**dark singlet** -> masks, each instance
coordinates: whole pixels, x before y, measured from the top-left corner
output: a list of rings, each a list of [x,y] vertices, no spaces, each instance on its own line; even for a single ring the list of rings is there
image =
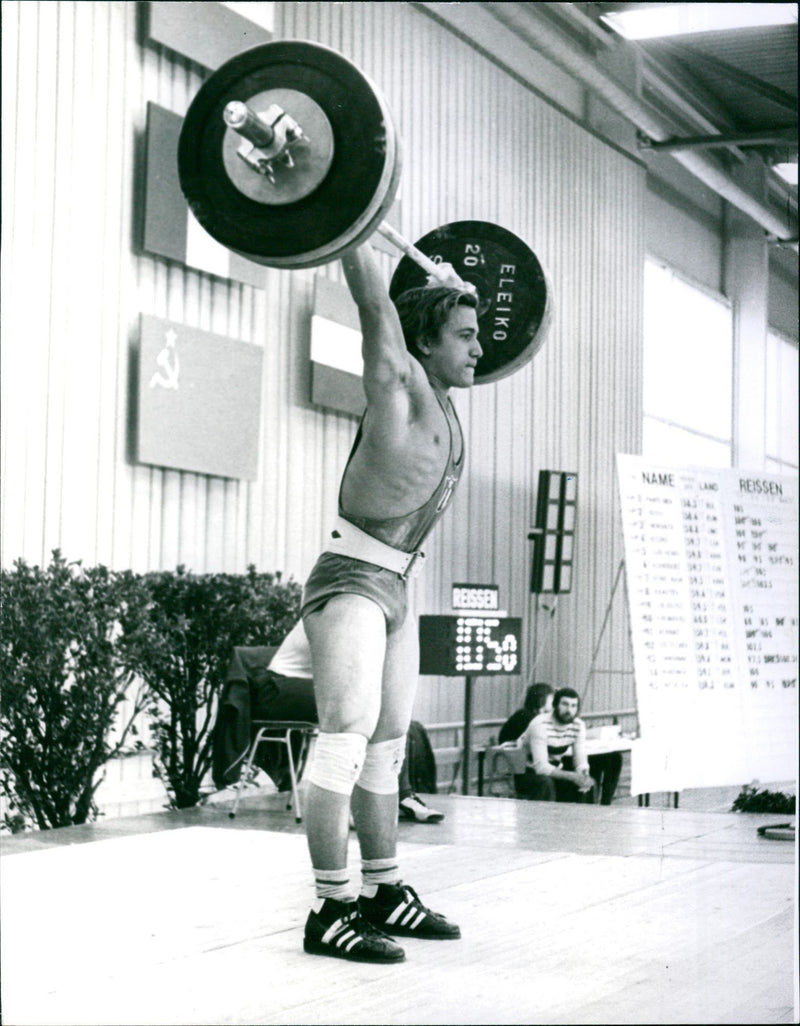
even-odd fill
[[[453,404],[447,399],[460,435],[460,457],[457,462],[454,458],[453,430],[451,420],[439,395],[434,391],[448,425],[450,444],[447,463],[438,485],[427,502],[415,510],[404,515],[379,520],[347,514],[343,509],[341,493],[346,473],[361,440],[363,419],[360,425],[343,475],[339,493],[339,515],[366,533],[393,547],[405,552],[416,551],[433,528],[449,504],[462,472],[464,464],[464,451],[463,432]]]

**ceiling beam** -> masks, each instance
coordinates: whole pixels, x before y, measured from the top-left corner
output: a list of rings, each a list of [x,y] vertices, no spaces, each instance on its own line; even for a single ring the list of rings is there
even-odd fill
[[[548,5],[484,2],[481,6],[492,12],[499,22],[510,27],[535,50],[545,55],[599,96],[610,106],[647,136],[657,141],[668,141],[674,132],[623,85],[600,68],[587,52],[569,41],[537,14],[540,8],[546,9]],[[672,157],[702,182],[752,219],[777,240],[796,235],[796,225],[791,217],[780,216],[758,196],[748,191],[709,157],[700,152],[677,150]]]
[[[666,152],[682,150],[734,146],[796,145],[798,141],[798,127],[779,127],[758,132],[702,135],[679,138],[671,138],[659,141],[651,139],[641,132],[639,136],[639,149]]]
[[[693,63],[700,64],[721,75],[730,81],[747,89],[797,115],[798,98],[760,78],[733,66],[694,47],[688,47],[689,53],[672,43],[662,43],[661,46],[670,53],[672,57],[690,71]]]

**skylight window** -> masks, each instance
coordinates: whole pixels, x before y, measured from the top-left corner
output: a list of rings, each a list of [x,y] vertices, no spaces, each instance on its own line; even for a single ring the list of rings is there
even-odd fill
[[[791,163],[787,162],[773,165],[773,170],[786,182],[791,185],[798,185],[798,162]]]
[[[670,3],[665,5],[652,4],[642,7],[605,14],[602,18],[608,25],[625,38],[640,40],[718,30],[793,24],[797,24],[797,5],[793,3]]]

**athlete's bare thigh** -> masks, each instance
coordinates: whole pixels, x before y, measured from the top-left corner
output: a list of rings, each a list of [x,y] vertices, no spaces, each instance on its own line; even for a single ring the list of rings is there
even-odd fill
[[[305,614],[304,624],[311,649],[315,693],[318,710],[320,729],[324,732],[355,732],[371,738],[378,722],[380,712],[384,663],[387,647],[385,616],[382,610],[373,600],[355,594],[339,594],[330,598],[320,610]]]
[[[419,651],[416,619],[409,614],[400,630],[388,633],[382,679],[380,716],[377,727],[372,737],[373,741],[383,741],[399,737],[407,732],[411,718],[416,691],[419,671]]]

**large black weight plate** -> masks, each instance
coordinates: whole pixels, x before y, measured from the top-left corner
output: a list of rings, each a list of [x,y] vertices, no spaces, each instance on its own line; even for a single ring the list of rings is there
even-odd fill
[[[254,261],[276,267],[311,267],[334,260],[344,249],[370,236],[394,200],[400,173],[399,141],[388,106],[377,90],[358,68],[337,52],[319,44],[296,40],[282,40],[254,47],[227,61],[203,84],[189,107],[181,132],[178,150],[178,166],[181,188],[198,222],[220,243]],[[334,153],[328,173],[316,189],[295,202],[274,205],[256,201],[234,185],[222,159],[227,128],[222,115],[226,104],[234,99],[246,103],[261,94],[278,88],[305,93],[325,114],[333,131]]]
[[[434,261],[449,263],[463,280],[475,286],[479,297],[479,338],[483,352],[476,369],[475,384],[481,384],[498,380],[516,371],[533,357],[544,341],[550,314],[550,291],[545,272],[533,251],[513,233],[498,225],[481,221],[460,221],[444,225],[427,234],[416,243],[417,248]],[[393,299],[408,289],[426,285],[428,273],[406,255],[400,261],[390,283],[390,295]]]

